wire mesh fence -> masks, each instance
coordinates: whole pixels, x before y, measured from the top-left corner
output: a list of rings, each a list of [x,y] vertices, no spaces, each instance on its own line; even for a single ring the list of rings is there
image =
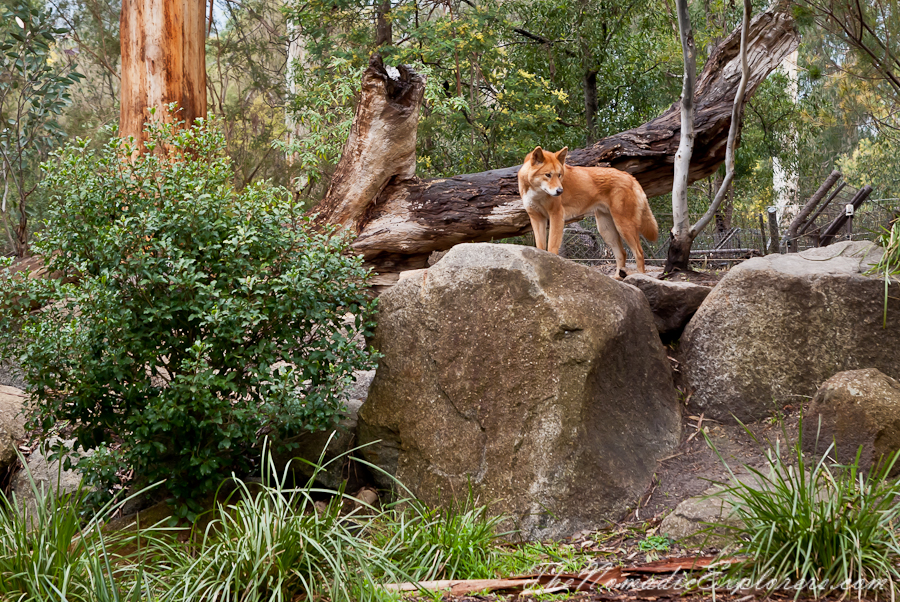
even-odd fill
[[[812,194],[819,184],[810,180],[797,196],[801,202],[789,205],[776,216],[775,239],[773,244],[768,215],[762,212],[752,213],[733,211],[712,222],[693,242],[691,254],[692,261],[708,264],[730,264],[755,256],[762,256],[773,250],[787,251],[783,238],[791,221],[797,213],[802,202]],[[900,198],[870,199],[861,205],[830,243],[844,240],[875,240],[900,214]],[[613,252],[599,234],[593,217],[565,225],[560,255],[572,260],[593,263],[615,262]],[[821,233],[846,211],[846,207],[857,193],[858,189],[845,184],[833,196],[830,201],[813,215],[808,227],[793,243],[800,250],[819,246]],[[669,244],[668,234],[673,224],[672,214],[658,212],[654,213],[659,226],[660,236],[654,243],[641,239],[647,263],[663,264],[666,258]],[[533,245],[533,236],[528,234],[510,241]],[[700,217],[699,213],[691,215],[692,224]],[[629,262],[633,260],[632,253],[626,248]]]

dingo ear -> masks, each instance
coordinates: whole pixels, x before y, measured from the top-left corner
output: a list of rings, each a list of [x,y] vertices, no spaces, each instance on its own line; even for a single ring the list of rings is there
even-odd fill
[[[537,146],[532,152],[532,164],[538,164],[543,163],[545,160],[543,151],[541,147]]]
[[[564,147],[564,148],[557,152],[556,156],[560,163],[565,163],[566,155],[567,157],[568,147]]]

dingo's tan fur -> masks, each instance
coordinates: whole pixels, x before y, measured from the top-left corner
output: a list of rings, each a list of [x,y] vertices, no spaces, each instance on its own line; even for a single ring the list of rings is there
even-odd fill
[[[562,239],[564,223],[571,219],[593,213],[601,238],[613,249],[617,264],[617,278],[624,278],[626,258],[622,238],[628,245],[634,254],[639,272],[644,273],[644,257],[640,239],[641,234],[651,242],[658,239],[658,227],[644,192],[637,180],[628,173],[612,168],[565,166],[567,147],[555,153],[545,151],[539,146],[527,155],[518,173],[519,191],[532,225],[537,248],[558,254]],[[549,242],[547,224],[549,220]]]

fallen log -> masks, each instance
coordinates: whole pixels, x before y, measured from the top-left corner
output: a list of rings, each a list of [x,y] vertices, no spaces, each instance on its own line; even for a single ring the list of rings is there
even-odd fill
[[[412,103],[421,95],[407,94],[402,108],[383,102],[384,110],[374,111],[362,106],[356,111],[378,127],[353,127],[357,134],[352,145],[348,142],[338,168],[342,189],[377,190],[371,199],[356,197],[345,205],[331,193],[313,212],[326,216],[318,221],[345,226],[358,235],[352,245],[379,274],[374,285],[393,285],[401,271],[425,267],[429,254],[464,242],[490,241],[530,232],[530,222],[519,197],[516,178],[518,166],[472,174],[424,180],[409,176],[409,160],[401,162],[401,169],[380,174],[378,184],[372,186],[370,173],[363,168],[361,148],[385,146],[365,140],[364,136],[379,136],[402,127],[415,143],[415,133],[408,128]],[[611,166],[634,174],[650,198],[672,191],[673,159],[680,137],[680,111],[678,101],[659,117],[637,128],[602,139],[588,148],[569,152],[568,164],[584,166]],[[712,175],[724,159],[734,97],[741,77],[739,56],[740,30],[735,31],[714,49],[697,83],[694,158],[690,167],[690,182]],[[745,103],[760,84],[798,44],[800,38],[789,11],[781,3],[756,16],[751,23],[748,48],[749,76]],[[390,95],[398,80],[371,71],[385,68],[374,63],[363,78],[369,87],[361,102],[371,102],[380,90],[371,84],[382,82],[380,93]],[[416,74],[409,72],[399,74],[413,86]],[[353,186],[354,177],[365,180],[364,184]],[[411,142],[406,137],[403,148],[408,149]]]

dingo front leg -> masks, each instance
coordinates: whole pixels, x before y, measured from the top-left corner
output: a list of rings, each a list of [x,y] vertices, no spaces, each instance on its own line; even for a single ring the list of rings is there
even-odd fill
[[[532,211],[527,210],[532,227],[536,247],[540,250],[547,250],[547,218],[544,216]]]
[[[549,212],[550,231],[549,234],[548,251],[554,254],[558,254],[562,242],[565,219],[564,212],[561,203],[556,202]]]

